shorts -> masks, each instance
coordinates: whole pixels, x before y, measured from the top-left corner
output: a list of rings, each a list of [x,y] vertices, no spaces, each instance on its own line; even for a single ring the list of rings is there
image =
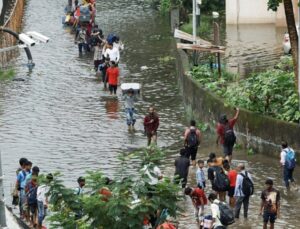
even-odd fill
[[[228,192],[228,196],[230,197],[234,197],[235,187],[230,187],[229,191]]]
[[[190,156],[192,161],[193,159],[193,162],[196,158],[197,153],[198,149],[198,147],[187,147],[186,149],[187,151],[187,155],[189,159]]]
[[[234,145],[231,146],[223,145],[223,150],[224,156],[231,156],[232,154]]]
[[[112,93],[116,94],[117,89],[117,85],[111,85],[110,83],[109,87],[109,91]]]
[[[31,214],[32,214],[36,213],[37,209],[37,203],[35,204],[29,204],[29,209]]]
[[[263,215],[263,222],[266,223],[271,222],[269,223],[274,224],[277,217],[277,214],[276,213],[264,212]]]
[[[158,137],[157,136],[157,132],[156,131],[152,134],[151,132],[147,132],[146,134],[148,138],[152,138],[154,136]]]

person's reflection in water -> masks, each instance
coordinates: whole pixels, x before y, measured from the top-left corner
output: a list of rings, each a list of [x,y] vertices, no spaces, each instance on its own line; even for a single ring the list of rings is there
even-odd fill
[[[113,98],[111,99],[107,99],[105,105],[106,113],[108,118],[109,117],[111,119],[119,119],[119,113],[118,115],[119,109],[119,102],[117,98]]]

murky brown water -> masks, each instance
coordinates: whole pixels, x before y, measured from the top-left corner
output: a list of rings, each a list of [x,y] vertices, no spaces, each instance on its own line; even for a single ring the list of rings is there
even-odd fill
[[[22,65],[26,58],[23,52],[17,61],[17,77],[25,78],[25,82],[9,81],[0,83],[0,130],[1,140],[0,144],[6,177],[5,184],[5,192],[8,197],[11,183],[15,180],[15,171],[19,158],[25,156],[41,168],[41,172],[60,171],[64,174],[67,186],[75,186],[77,177],[84,174],[85,170],[100,169],[112,177],[120,165],[117,159],[117,155],[129,149],[146,146],[141,119],[137,122],[137,132],[133,134],[128,133],[123,112],[123,104],[119,95],[118,99],[111,99],[103,89],[103,85],[91,74],[92,62],[91,56],[78,57],[78,51],[73,42],[73,35],[61,26],[61,17],[65,1],[55,0],[48,1],[30,0],[27,5],[24,20],[24,31],[36,30],[52,38],[51,43],[31,48],[36,67],[31,73]],[[178,150],[182,141],[181,136],[186,123],[185,112],[178,88],[174,63],[160,63],[159,58],[174,55],[174,48],[169,31],[168,21],[137,1],[131,0],[99,1],[97,20],[105,33],[117,32],[125,44],[125,50],[122,54],[120,66],[124,82],[140,82],[143,86],[142,96],[137,106],[141,118],[150,104],[155,104],[161,117],[161,125],[159,133],[159,145]],[[233,228],[261,228],[261,221],[257,215],[259,204],[259,192],[266,177],[273,177],[283,191],[277,159],[258,155],[246,157],[245,152],[238,152],[238,159],[248,160],[258,188],[252,199],[248,224],[244,227],[239,223]],[[282,217],[278,222],[278,228],[296,228],[300,220],[298,216],[300,211],[297,207],[299,200],[298,194],[293,197],[283,195]],[[180,218],[180,228],[195,228],[191,204],[188,199],[185,204],[187,217]],[[221,151],[214,148],[213,139],[206,137],[199,157],[204,157],[211,151]],[[169,156],[163,169],[166,174],[174,174],[173,163],[177,153]],[[195,171],[191,167],[191,181],[194,185]],[[141,71],[141,66],[147,66],[149,70]]]

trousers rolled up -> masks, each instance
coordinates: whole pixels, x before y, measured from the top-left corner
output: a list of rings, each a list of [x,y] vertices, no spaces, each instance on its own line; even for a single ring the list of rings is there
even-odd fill
[[[239,218],[240,212],[240,211],[243,204],[244,212],[244,218],[247,218],[248,217],[248,213],[249,203],[250,196],[238,196],[240,197],[236,197],[235,214],[235,218]]]
[[[133,108],[127,108],[125,109],[126,115],[127,124],[128,126],[132,125],[132,127],[135,123],[136,121],[135,109]]]

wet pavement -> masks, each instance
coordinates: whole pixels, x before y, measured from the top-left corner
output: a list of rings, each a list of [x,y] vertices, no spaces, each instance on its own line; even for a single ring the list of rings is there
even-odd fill
[[[63,28],[61,21],[65,1],[53,0],[47,2],[36,0],[31,0],[27,2],[24,18],[24,31],[36,30],[52,38],[48,45],[41,44],[31,49],[36,66],[31,73],[23,65],[27,56],[22,52],[16,63],[16,77],[25,79],[25,81],[5,81],[0,83],[0,146],[2,154],[4,171],[6,175],[5,186],[6,195],[9,196],[19,158],[25,156],[41,168],[41,172],[61,171],[68,186],[75,186],[77,177],[84,174],[86,170],[100,169],[109,176],[114,176],[120,165],[117,156],[129,149],[146,146],[146,139],[143,133],[142,118],[150,104],[155,104],[162,122],[159,131],[159,146],[172,149],[162,169],[167,174],[173,174],[174,170],[173,165],[176,151],[181,147],[183,131],[188,122],[177,82],[174,61],[170,57],[174,56],[174,46],[167,19],[159,15],[140,1],[134,0],[98,1],[96,20],[106,35],[111,32],[118,33],[125,44],[125,49],[121,56],[120,70],[121,69],[122,82],[137,82],[142,84],[142,94],[137,105],[139,118],[134,135],[128,132],[125,120],[123,103],[119,91],[118,98],[112,98],[104,89],[100,81],[96,79],[92,70],[92,55],[79,56],[74,40],[69,28]],[[251,202],[248,224],[240,223],[230,228],[256,228],[261,226],[261,220],[258,216],[260,191],[266,177],[273,177],[283,191],[282,183],[279,174],[278,159],[259,155],[247,156],[245,152],[237,152],[237,159],[249,161],[249,167],[254,177],[257,188]],[[298,216],[300,212],[298,194],[292,196],[283,195],[282,208],[282,216],[276,228],[296,228],[300,220]],[[187,216],[180,219],[180,228],[195,228],[192,209],[189,199],[184,204]],[[206,136],[198,157],[204,158],[212,151],[221,152],[214,145],[214,138]],[[195,169],[191,168],[191,180],[193,186],[195,177]],[[141,70],[141,66],[148,66],[147,70]]]

